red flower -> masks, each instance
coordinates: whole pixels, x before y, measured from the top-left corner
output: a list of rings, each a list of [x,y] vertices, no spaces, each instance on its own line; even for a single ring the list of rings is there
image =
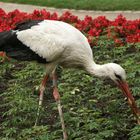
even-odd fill
[[[110,21],[104,16],[100,16],[94,19],[93,18],[89,16],[84,16],[86,17],[82,20],[79,19],[79,18],[68,11],[59,16],[55,13],[52,14],[44,9],[40,10],[35,10],[31,13],[30,14],[17,10],[7,13],[2,9],[0,9],[0,32],[7,30],[14,29],[17,23],[19,23],[30,19],[33,20],[40,20],[44,19],[55,20],[60,20],[71,24],[74,26],[86,35],[91,46],[97,45],[99,37],[102,36],[108,36],[106,37],[110,40],[114,40],[115,46],[121,46],[127,43],[135,43],[140,42],[140,19],[134,20],[128,20],[122,15],[118,15],[118,16],[114,21]]]

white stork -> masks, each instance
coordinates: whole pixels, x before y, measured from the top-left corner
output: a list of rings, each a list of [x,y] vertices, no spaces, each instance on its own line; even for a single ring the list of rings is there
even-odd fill
[[[110,63],[102,65],[96,64],[93,59],[92,51],[87,39],[81,32],[71,25],[60,21],[46,20],[40,21],[36,20],[34,21],[30,21],[24,22],[16,26],[16,29],[0,33],[0,51],[6,52],[7,56],[18,60],[25,61],[31,61],[35,60],[46,65],[46,75],[43,80],[40,87],[40,91],[39,106],[43,105],[42,104],[43,96],[45,88],[46,82],[48,79],[48,77],[51,73],[53,76],[53,86],[54,88],[53,93],[54,97],[58,104],[59,115],[60,115],[63,133],[64,140],[68,139],[67,138],[67,134],[65,128],[60,102],[60,96],[58,92],[55,71],[56,68],[59,64],[63,67],[74,68],[78,68],[82,69],[86,71],[90,74],[99,77],[106,77],[112,79],[116,84],[123,92],[127,98],[130,106],[138,121],[139,121],[138,116],[139,118],[140,113],[136,105],[133,97],[126,82],[126,74],[124,69],[119,65],[114,63]]]

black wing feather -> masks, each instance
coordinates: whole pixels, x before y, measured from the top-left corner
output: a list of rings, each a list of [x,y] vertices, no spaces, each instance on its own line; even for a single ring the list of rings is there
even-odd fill
[[[25,30],[31,28],[33,26],[38,25],[38,23],[39,23],[44,20],[25,20],[27,21],[23,21],[19,23],[17,23],[15,28],[13,29],[16,30],[20,31]]]
[[[0,34],[0,51],[2,51],[6,52],[7,56],[13,58],[17,60],[24,61],[38,61],[40,63],[48,63],[45,59],[41,57],[30,49],[30,48],[25,45],[19,40],[17,38],[16,32],[12,30],[8,31],[2,32]],[[19,31],[28,29],[35,25],[36,25],[40,22],[42,21],[38,20],[36,21],[29,21],[21,23],[16,26],[15,30],[18,30]]]

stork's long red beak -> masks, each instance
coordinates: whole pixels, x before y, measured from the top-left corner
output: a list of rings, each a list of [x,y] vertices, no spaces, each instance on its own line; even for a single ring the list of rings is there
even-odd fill
[[[128,82],[122,81],[118,81],[117,83],[118,87],[122,90],[123,94],[127,97],[128,101],[129,104],[137,120],[138,124],[140,124],[140,112],[137,106],[134,98],[127,83]]]

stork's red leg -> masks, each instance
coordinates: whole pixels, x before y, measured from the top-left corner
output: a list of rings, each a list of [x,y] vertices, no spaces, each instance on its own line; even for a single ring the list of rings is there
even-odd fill
[[[48,79],[48,74],[46,74],[41,83],[40,88],[39,102],[38,111],[37,112],[37,116],[35,124],[35,127],[38,123],[40,112],[40,110],[42,106],[43,98],[46,85],[46,83]]]
[[[58,110],[61,122],[61,124],[63,132],[63,139],[65,140],[69,139],[68,138],[65,126],[63,114],[61,105],[60,96],[59,91],[58,93],[57,82],[57,78],[55,72],[53,72],[53,86],[54,90],[53,88],[53,94],[54,98],[57,103]]]

